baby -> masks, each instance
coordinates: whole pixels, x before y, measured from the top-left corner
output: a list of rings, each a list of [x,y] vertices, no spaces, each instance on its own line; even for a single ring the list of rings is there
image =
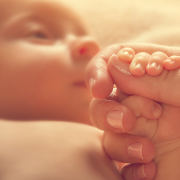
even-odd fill
[[[159,51],[152,53],[140,52],[136,52],[131,48],[122,48],[116,45],[116,47],[110,47],[108,51],[112,53],[107,61],[107,67],[113,81],[119,89],[116,94],[122,104],[129,106],[126,102],[136,100],[135,95],[138,95],[155,100],[162,106],[162,116],[156,121],[149,120],[152,118],[144,118],[144,112],[142,111],[137,113],[136,125],[128,132],[131,134],[135,134],[140,135],[149,139],[155,144],[156,152],[154,160],[157,166],[157,172],[155,180],[168,179],[178,180],[180,177],[179,169],[178,169],[180,160],[179,158],[180,150],[179,152],[180,144],[180,120],[180,104],[179,81],[179,71],[180,56],[172,56],[168,57],[164,52]],[[108,124],[117,129],[113,131],[116,132],[119,128],[119,131],[123,131],[125,122],[122,122],[122,114],[118,116],[107,118]],[[133,154],[136,158],[143,159],[143,144],[138,143],[133,147],[137,152]],[[92,92],[95,96],[99,96],[95,89],[99,82],[96,80],[94,84],[90,84]],[[137,102],[137,106],[131,105],[128,107],[135,110],[139,105]],[[159,108],[157,104],[152,110],[155,111]],[[141,178],[146,178],[145,174],[141,173]],[[106,81],[110,84],[109,77],[106,77]],[[113,102],[107,102],[106,106],[111,103],[113,107]],[[103,96],[109,91],[107,87],[106,91]],[[124,97],[123,99],[121,93],[125,93]],[[108,152],[112,158],[112,152]],[[116,50],[120,48],[120,52]],[[130,65],[126,63],[130,61]],[[142,106],[146,106],[146,104],[142,104]],[[126,167],[122,170],[125,171]],[[101,87],[102,85],[102,79],[101,81]],[[114,102],[115,105],[118,102]],[[112,55],[113,50],[114,54]],[[90,74],[88,74],[89,78]]]
[[[98,43],[91,37],[89,31],[82,20],[73,10],[57,1],[35,0],[0,0],[0,103],[0,134],[0,141],[1,147],[0,154],[1,164],[0,162],[1,180],[12,180],[16,179],[21,180],[31,179],[35,180],[48,179],[78,179],[109,179],[116,180],[122,179],[113,162],[105,153],[101,143],[102,137],[102,132],[92,127],[73,123],[68,123],[67,121],[79,122],[86,124],[92,124],[90,120],[88,110],[89,104],[92,98],[85,84],[85,68],[90,59],[100,50]],[[128,115],[134,118],[134,114],[130,111]],[[124,144],[123,139],[120,143]]]
[[[84,74],[85,68],[90,59],[100,50],[98,43],[93,39],[84,23],[78,15],[67,7],[58,1],[53,1],[29,0],[18,0],[14,1],[10,0],[1,1],[0,10],[0,59],[1,76],[0,77],[1,86],[0,91],[0,114],[2,118],[19,119],[61,119],[82,122],[82,123],[91,124],[88,114],[88,108],[91,97],[86,87]]]

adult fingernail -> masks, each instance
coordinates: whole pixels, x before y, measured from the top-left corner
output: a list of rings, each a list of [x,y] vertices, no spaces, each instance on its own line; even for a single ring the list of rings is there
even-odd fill
[[[147,177],[144,170],[144,165],[141,166],[134,171],[134,176],[138,179],[143,179]]]
[[[155,104],[152,109],[152,112],[155,117],[159,118],[160,114],[161,116],[162,111],[161,106],[159,104]]]
[[[131,157],[142,160],[144,159],[142,154],[143,144],[141,143],[132,143],[128,148],[128,153]]]
[[[120,130],[124,130],[123,124],[122,121],[123,117],[123,113],[120,111],[114,111],[110,112],[107,116],[107,120],[108,124],[114,128],[116,128]]]
[[[129,64],[126,62],[124,62],[117,57],[118,56],[114,54],[110,57],[109,61],[111,61],[111,62],[114,67],[114,68],[123,73],[127,75],[132,75],[129,70]]]

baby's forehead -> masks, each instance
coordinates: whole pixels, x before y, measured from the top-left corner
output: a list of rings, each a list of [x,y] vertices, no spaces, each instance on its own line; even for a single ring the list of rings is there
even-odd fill
[[[65,5],[59,0],[4,0],[0,0],[0,20],[1,22],[5,21],[9,18],[16,16],[16,15],[27,14],[31,15],[31,17],[35,18],[39,18],[43,19],[43,18],[50,21],[57,19],[60,21],[62,20],[66,20],[71,21],[74,25],[75,26],[79,26],[84,29],[84,24],[80,17],[72,9]]]
[[[79,19],[74,11],[67,6],[61,3],[61,1],[59,0],[25,0],[26,1],[27,1],[26,5],[28,10],[32,11],[33,14],[37,16],[42,16],[46,15],[47,17],[51,17],[51,19],[56,18],[63,19],[61,18],[72,19],[74,21],[79,21]]]

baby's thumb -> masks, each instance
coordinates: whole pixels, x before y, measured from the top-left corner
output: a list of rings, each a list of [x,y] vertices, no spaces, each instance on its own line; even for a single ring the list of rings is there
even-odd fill
[[[162,113],[162,109],[160,105],[156,102],[150,99],[140,96],[130,96],[122,101],[121,104],[124,105],[133,111],[136,116],[136,121],[133,127],[128,133],[129,134],[131,134],[144,137],[150,139],[154,136],[157,129],[158,120]]]

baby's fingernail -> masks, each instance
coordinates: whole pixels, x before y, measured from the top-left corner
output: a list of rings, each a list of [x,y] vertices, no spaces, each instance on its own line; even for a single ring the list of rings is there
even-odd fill
[[[136,74],[135,73],[134,71],[134,75],[138,75],[142,75],[145,74],[145,70],[143,66],[139,63],[135,65],[134,70],[135,72],[136,70]]]
[[[119,51],[117,55],[119,59],[121,59],[127,61],[131,60],[133,56],[129,51],[125,50],[123,50],[123,49]]]
[[[161,66],[154,62],[149,64],[148,63],[148,67],[153,67],[157,69]]]
[[[143,66],[139,63],[135,65],[135,68],[139,69],[143,71],[144,71],[144,70]]]
[[[108,124],[114,128],[116,128],[120,130],[124,130],[123,124],[122,121],[123,117],[123,113],[120,111],[114,111],[110,112],[107,116],[107,120]]]
[[[141,166],[134,171],[134,176],[138,179],[143,179],[147,177],[144,170],[144,165]]]
[[[129,64],[126,62],[124,62],[117,57],[118,56],[114,54],[110,57],[109,61],[111,61],[111,62],[114,67],[114,68],[123,73],[127,75],[132,75],[129,70]]]
[[[155,117],[159,118],[162,112],[162,109],[160,105],[159,104],[155,104],[152,109],[152,112]]]
[[[122,51],[119,53],[131,56],[133,55],[129,52],[125,50],[126,51]]]
[[[122,48],[124,49],[119,50],[118,54],[124,54],[132,56],[132,53],[125,48],[126,49]]]
[[[90,78],[89,83],[90,90],[92,91],[92,87],[93,87],[95,83],[95,79],[94,78]]]
[[[142,154],[143,144],[139,143],[135,143],[131,144],[128,148],[128,153],[131,157],[142,160],[144,159]]]
[[[162,63],[166,63],[173,64],[174,62],[172,59],[168,59],[166,60]]]

